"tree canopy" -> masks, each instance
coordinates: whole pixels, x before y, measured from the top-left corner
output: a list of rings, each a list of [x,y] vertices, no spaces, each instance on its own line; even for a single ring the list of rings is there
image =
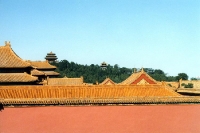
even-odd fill
[[[183,80],[188,80],[188,75],[185,73],[179,73],[177,77],[175,78],[178,80],[182,79]]]
[[[60,76],[58,77],[62,77],[66,76],[70,78],[83,76],[84,78],[84,82],[88,83],[92,83],[95,84],[96,82],[100,83],[108,77],[114,81],[114,82],[119,83],[123,81],[127,78],[136,70],[136,71],[140,71],[142,69],[137,68],[133,68],[119,67],[119,65],[115,64],[116,65],[112,66],[108,64],[106,69],[102,69],[100,65],[95,64],[87,65],[83,65],[72,62],[70,62],[66,60],[60,60],[62,61],[52,63],[53,66],[54,64],[57,68],[56,71],[60,73]],[[188,75],[184,73],[180,73],[176,76],[168,76],[163,70],[157,69],[148,68],[144,68],[144,71],[148,73],[151,77],[158,81],[177,81],[182,78],[183,80],[187,80],[188,79]]]

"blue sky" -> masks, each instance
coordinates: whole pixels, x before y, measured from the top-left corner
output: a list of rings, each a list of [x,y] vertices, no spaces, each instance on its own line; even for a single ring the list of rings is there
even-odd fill
[[[200,0],[60,0],[56,1],[48,0],[36,0],[32,1],[24,0],[0,0],[0,41],[3,46],[5,41],[11,41],[12,48],[23,60],[43,60],[47,53],[51,51],[57,54],[59,60],[67,59],[68,61],[72,61],[79,64],[99,64],[104,61],[111,65],[117,64],[121,67],[133,68],[134,67],[141,68],[141,67],[157,69],[161,69],[169,75],[174,76],[182,72],[186,73],[191,77],[200,77]]]

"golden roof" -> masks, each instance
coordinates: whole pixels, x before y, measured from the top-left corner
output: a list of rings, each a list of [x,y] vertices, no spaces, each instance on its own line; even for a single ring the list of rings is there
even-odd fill
[[[31,70],[31,75],[37,76],[44,75],[45,75],[45,73],[36,69],[32,69],[34,70]]]
[[[70,78],[64,77],[66,78],[49,78],[47,82],[48,82],[48,85],[82,85],[83,83],[83,77],[77,78]]]
[[[102,85],[114,85],[117,84],[110,79],[111,78],[106,78],[102,83],[99,84]]]
[[[138,85],[141,84],[157,84],[158,82],[148,75],[143,69],[142,67],[142,70],[139,72],[134,73],[125,80],[119,84],[123,85],[138,84]]]
[[[156,97],[178,97],[182,95],[170,90],[163,85],[115,85],[111,86],[105,85],[94,85],[86,86],[88,85],[70,86],[60,86],[56,85],[54,86],[8,86],[10,87],[4,86],[0,86],[0,98],[6,99],[17,98],[15,99],[26,98],[51,98],[51,99],[55,98],[80,99],[80,100],[85,98],[96,99],[109,99],[124,98],[141,97],[145,98],[147,97],[151,98]]]
[[[0,82],[32,82],[37,80],[38,78],[34,76],[32,76],[26,73],[0,73]]]
[[[59,73],[52,71],[43,71],[45,74],[46,75],[48,76],[53,75],[59,75]]]
[[[11,44],[6,42],[6,45],[4,46],[0,46],[0,68],[21,68],[32,67],[31,64],[21,59],[12,49],[10,45]]]
[[[28,62],[33,66],[37,68],[38,69],[50,69],[48,68],[52,69],[51,68],[55,69],[56,67],[48,63],[48,61],[26,61]]]

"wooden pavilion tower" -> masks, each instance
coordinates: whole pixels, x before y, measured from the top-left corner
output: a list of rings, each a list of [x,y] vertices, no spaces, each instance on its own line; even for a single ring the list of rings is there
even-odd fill
[[[58,59],[55,53],[51,52],[49,54],[48,52],[45,58],[49,63],[52,63]]]

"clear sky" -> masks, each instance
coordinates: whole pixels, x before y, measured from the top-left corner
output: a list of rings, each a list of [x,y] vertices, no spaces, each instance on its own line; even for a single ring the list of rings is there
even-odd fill
[[[24,60],[43,60],[47,53],[52,51],[57,55],[59,60],[65,59],[80,64],[99,64],[104,61],[111,65],[117,64],[121,67],[133,68],[134,67],[139,68],[143,67],[146,68],[161,69],[169,75],[174,76],[182,72],[187,73],[190,77],[200,77],[200,0],[31,0],[0,0],[0,45],[4,45],[4,41],[11,41],[11,45],[14,51]]]

